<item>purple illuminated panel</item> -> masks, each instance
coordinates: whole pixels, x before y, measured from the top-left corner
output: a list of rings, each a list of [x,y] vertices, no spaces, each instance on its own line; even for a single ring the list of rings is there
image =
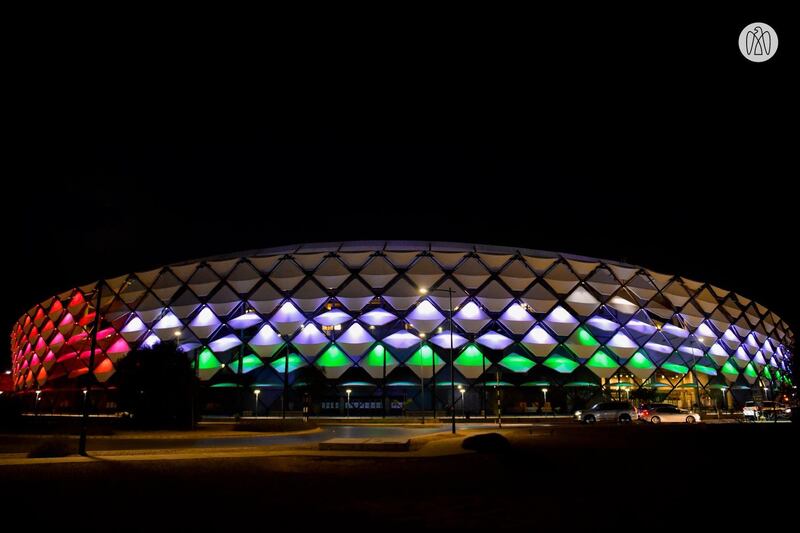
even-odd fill
[[[670,346],[661,342],[652,341],[645,344],[645,348],[646,348],[648,352],[655,352],[659,353],[668,354],[672,352],[673,348]]]
[[[482,329],[489,321],[488,315],[478,306],[474,302],[469,301],[454,315],[453,319],[457,323],[468,333],[476,333]]]
[[[397,349],[406,349],[420,344],[421,340],[418,336],[412,334],[406,331],[399,331],[383,339],[383,342]]]
[[[230,334],[209,343],[209,347],[212,351],[216,353],[220,353],[231,349],[236,347],[240,345],[241,343],[240,339],[234,335]]]
[[[538,325],[537,325],[522,339],[521,344],[527,348],[531,353],[539,357],[547,356],[555,347],[558,343],[545,329]]]
[[[336,339],[336,343],[342,348],[347,355],[354,357],[361,357],[376,340],[358,323],[354,323],[339,337]]]
[[[131,342],[136,340],[141,337],[146,328],[144,323],[138,316],[135,317],[122,328],[121,333],[125,340]],[[54,343],[51,341],[51,348]],[[62,340],[63,336],[61,336]]]
[[[218,326],[220,323],[219,319],[216,316],[208,307],[204,307],[198,314],[190,323],[190,327],[195,326]]]
[[[261,357],[272,357],[284,344],[283,340],[273,329],[270,325],[264,324],[257,334],[249,342],[250,347]]]
[[[160,339],[154,334],[152,334],[146,338],[141,344],[142,347],[147,348],[153,348],[155,345],[160,343]]]
[[[290,334],[297,330],[300,325],[305,321],[305,316],[292,304],[293,303],[286,301],[270,319],[270,323],[281,333],[285,335]]]
[[[607,347],[618,356],[624,359],[631,357],[638,350],[638,346],[625,332],[621,330],[614,335],[606,344]]]
[[[663,324],[662,331],[666,334],[672,335],[672,336],[684,339],[689,336],[689,332],[682,328],[680,328],[671,324]]]
[[[359,320],[373,326],[382,326],[391,322],[397,318],[395,315],[380,308],[377,308],[363,314],[359,318]]]
[[[593,317],[587,321],[587,324],[601,331],[610,332],[617,330],[620,326],[616,322],[600,317]]]
[[[658,329],[651,324],[646,323],[636,319],[632,319],[626,324],[626,328],[637,333],[644,335],[652,335]]]
[[[333,326],[341,324],[351,319],[350,315],[340,310],[335,309],[325,312],[313,319],[318,323],[327,326]]]
[[[220,321],[209,307],[203,307],[196,317],[189,323],[189,327],[195,335],[196,335],[200,338],[208,338],[220,325]]]
[[[477,338],[476,341],[480,344],[494,350],[501,350],[513,343],[513,340],[506,337],[498,333],[490,331]]]
[[[570,335],[578,325],[578,320],[573,317],[570,313],[560,306],[557,306],[543,321],[558,335],[564,337]]]
[[[246,329],[257,325],[261,322],[261,318],[255,313],[251,312],[246,312],[228,321],[228,325],[235,329],[240,330]]]
[[[532,315],[525,310],[521,305],[514,303],[506,309],[499,319],[500,322],[510,330],[513,334],[522,334],[529,330],[535,321]]]
[[[423,300],[408,314],[407,319],[411,325],[419,331],[426,333],[430,333],[434,329],[444,320],[444,316],[427,300]]]
[[[303,356],[310,357],[316,356],[328,343],[327,337],[312,324],[308,324],[292,339],[292,343]]]
[[[430,339],[430,342],[442,348],[450,348],[450,331],[444,331],[441,333],[436,335]],[[454,333],[452,337],[453,343],[453,348],[458,348],[462,346],[467,343],[467,339],[464,337],[456,333]]]
[[[182,327],[181,321],[170,311],[157,322],[153,327],[154,330],[173,329]]]

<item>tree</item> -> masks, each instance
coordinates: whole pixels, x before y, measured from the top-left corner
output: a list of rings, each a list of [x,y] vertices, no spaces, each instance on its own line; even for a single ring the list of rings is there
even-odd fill
[[[140,349],[131,352],[117,364],[116,380],[118,385],[119,405],[122,410],[130,413],[136,425],[150,427],[192,428],[192,418],[200,409],[193,409],[197,387],[197,379],[189,359],[180,351],[175,342],[162,342],[151,348]]]

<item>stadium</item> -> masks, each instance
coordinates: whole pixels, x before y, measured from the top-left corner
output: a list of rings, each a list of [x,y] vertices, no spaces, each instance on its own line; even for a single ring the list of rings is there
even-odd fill
[[[204,414],[255,414],[262,416],[301,412],[305,405],[313,415],[393,416],[420,411],[443,414],[455,406],[458,415],[494,414],[499,405],[505,414],[568,413],[595,398],[654,400],[700,409],[736,409],[748,400],[777,398],[792,386],[791,361],[794,338],[785,321],[764,306],[730,290],[620,262],[528,249],[438,242],[372,241],[293,245],[203,259],[126,274],[69,289],[36,305],[20,318],[11,331],[12,385],[15,393],[53,412],[75,410],[88,383],[98,410],[115,411],[115,366],[131,352],[170,341],[190,360],[199,380]]]

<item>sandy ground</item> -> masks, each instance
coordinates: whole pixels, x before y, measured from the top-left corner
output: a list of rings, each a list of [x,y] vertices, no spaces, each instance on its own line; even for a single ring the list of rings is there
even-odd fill
[[[136,461],[99,456],[86,461],[0,466],[3,495],[0,505],[4,515],[28,516],[38,526],[56,525],[69,529],[117,531],[216,530],[244,526],[268,529],[286,524],[298,529],[320,522],[333,529],[447,528],[451,527],[532,528],[547,525],[571,528],[586,525],[649,524],[648,529],[687,524],[714,525],[735,516],[738,524],[759,524],[786,505],[796,486],[798,437],[792,425],[764,426],[722,425],[685,427],[569,427],[511,428],[501,431],[513,446],[503,453],[466,453],[459,447],[463,435],[436,434],[415,439],[413,452],[376,455],[321,454],[308,447],[261,450],[262,455],[208,454],[199,449],[192,458],[149,457],[141,453]],[[756,500],[761,510],[751,507]]]

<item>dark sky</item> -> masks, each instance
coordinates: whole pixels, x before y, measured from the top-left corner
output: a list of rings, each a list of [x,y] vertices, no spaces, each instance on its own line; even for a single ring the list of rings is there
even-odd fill
[[[329,27],[323,32],[301,23],[281,36],[249,30],[229,39],[180,38],[91,40],[30,53],[17,62],[3,197],[7,291],[1,317],[5,329],[31,305],[53,293],[94,279],[207,255],[290,243],[367,239],[450,240],[537,248],[621,260],[731,288],[774,309],[798,330],[796,267],[797,196],[791,184],[797,173],[797,87],[788,66],[796,63],[797,37],[783,14],[761,11],[737,13],[630,13],[573,19],[500,14],[469,19],[412,17],[393,26]],[[741,27],[758,19],[771,24],[780,35],[780,52],[765,64],[748,63],[736,47]]]

